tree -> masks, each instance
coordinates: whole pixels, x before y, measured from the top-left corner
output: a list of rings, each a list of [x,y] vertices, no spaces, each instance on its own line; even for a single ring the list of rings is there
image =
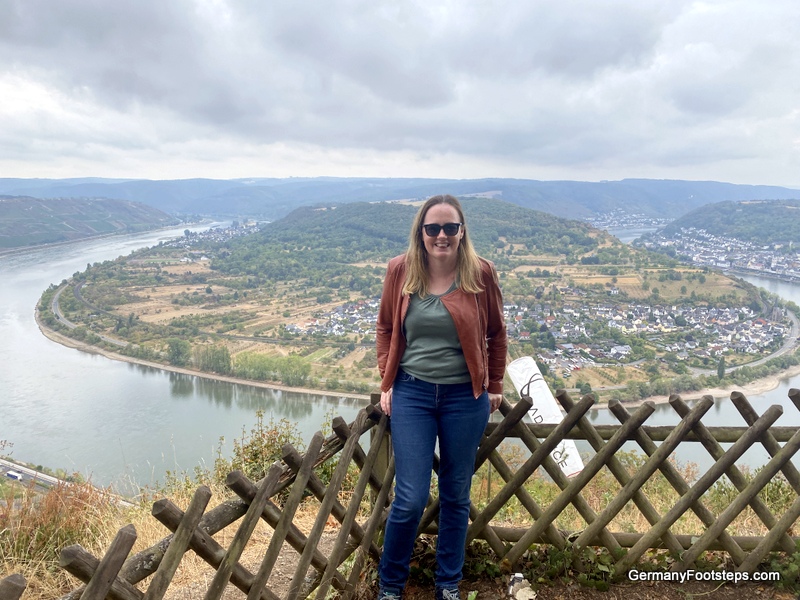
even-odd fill
[[[294,355],[281,358],[278,366],[281,382],[288,385],[295,386],[301,386],[305,384],[311,371],[311,365],[304,358]]]
[[[175,366],[184,366],[188,363],[191,356],[191,344],[187,341],[176,338],[170,338],[166,341],[168,346],[167,355],[168,361]]]
[[[723,357],[722,356],[717,366],[717,375],[720,380],[724,378],[726,370],[725,358]]]
[[[194,359],[196,367],[203,371],[209,371],[224,374],[229,374],[232,370],[232,363],[229,350],[223,345],[215,345],[211,346],[203,346],[199,347],[194,350]]]

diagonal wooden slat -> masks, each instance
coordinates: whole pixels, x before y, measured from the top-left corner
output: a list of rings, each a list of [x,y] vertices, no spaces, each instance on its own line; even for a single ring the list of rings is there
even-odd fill
[[[593,523],[589,524],[572,545],[577,551],[586,546],[602,528],[609,524],[619,511],[632,499],[652,526],[660,520],[660,516],[641,490],[641,488],[656,471],[661,463],[666,462],[672,452],[678,445],[686,433],[692,429],[713,405],[713,399],[704,397],[679,424],[648,460],[634,475],[630,476],[616,458],[611,457],[607,465],[623,487],[620,491]],[[677,556],[681,554],[683,548],[671,532],[667,531],[662,539],[667,548]],[[584,423],[582,419],[583,430],[598,449],[602,447],[602,442],[588,423]]]
[[[222,595],[230,579],[231,574],[241,555],[245,546],[256,526],[268,499],[274,492],[275,486],[281,474],[281,467],[276,463],[270,468],[244,518],[232,540],[220,566],[214,576],[205,594],[205,600],[218,600]]]
[[[488,458],[489,454],[495,450],[505,439],[510,431],[514,429],[517,424],[521,422],[528,413],[533,404],[531,397],[523,397],[503,415],[503,418],[498,427],[493,430],[489,435],[484,437],[480,443],[476,456],[474,471],[477,471],[480,467]]]
[[[720,444],[712,437],[702,424],[698,424],[694,429],[695,433],[703,446],[715,460],[719,460],[724,451]],[[754,512],[769,530],[777,521],[761,498],[753,496],[750,505]],[[735,465],[731,465],[725,474],[734,486],[742,493],[748,485],[747,479]],[[689,409],[684,402],[678,397],[672,405],[681,416]],[[793,552],[794,545],[788,537],[782,539],[784,551]],[[742,402],[737,402],[738,406],[743,406]],[[751,407],[751,417],[754,412]]]
[[[513,565],[523,556],[522,555],[541,534],[547,523],[552,522],[561,512],[580,492],[596,473],[606,464],[608,460],[627,440],[635,429],[639,427],[656,410],[653,402],[644,402],[628,422],[622,425],[615,435],[600,449],[579,474],[574,477],[568,487],[562,491],[550,505],[541,519],[535,523],[509,551],[503,561]],[[613,553],[614,549],[608,548]]]
[[[337,417],[332,422],[332,428],[335,435],[344,443],[351,434],[350,426],[341,417]],[[357,445],[354,449],[353,460],[362,472],[365,468],[366,454],[361,446]],[[376,493],[380,492],[381,480],[373,470],[368,469],[369,475],[369,487]],[[374,405],[369,405],[365,408],[368,418],[379,424],[379,421],[382,414]]]
[[[211,491],[207,486],[203,485],[196,490],[192,500],[158,568],[145,593],[144,600],[161,600],[166,592],[184,554],[189,546],[192,535],[204,512],[211,497]]]
[[[345,544],[351,535],[354,539],[355,520],[368,485],[373,466],[380,451],[380,444],[373,444],[367,456],[355,487],[353,491],[347,513],[342,521],[338,537],[331,551],[328,567],[324,573],[316,594],[316,600],[325,600],[334,572],[345,559],[344,554]],[[342,429],[341,422],[338,427],[345,433],[349,433],[349,428]],[[387,424],[382,424],[378,426],[384,430]],[[363,540],[363,532],[358,541]],[[382,430],[378,434],[382,436]]]
[[[615,564],[614,571],[615,577],[620,578],[625,574],[642,555],[687,509],[704,494],[722,474],[726,472],[735,461],[753,444],[755,440],[781,416],[783,410],[778,406],[771,406],[745,434],[731,446],[725,454],[692,486],[687,494],[681,497],[678,501],[662,518],[659,522],[655,525]]]
[[[247,596],[248,600],[257,600],[261,589],[265,586],[280,552],[296,511],[303,498],[306,484],[312,473],[312,466],[320,451],[324,438],[319,431],[312,439],[296,475],[295,482],[283,508],[281,518],[276,526],[264,557],[254,579],[253,584]]]
[[[124,562],[131,550],[137,538],[137,534],[134,526],[130,524],[119,530],[97,567],[87,585],[82,597],[85,600],[103,600],[110,591]]]
[[[758,569],[761,562],[766,556],[777,544],[779,540],[794,524],[800,516],[800,496],[798,496],[786,512],[780,518],[771,531],[759,541],[736,570],[740,572],[752,573]]]
[[[681,558],[681,566],[692,564],[708,547],[718,536],[720,531],[724,530],[744,509],[763,488],[793,456],[800,448],[800,430],[784,446],[758,473],[749,484],[730,504],[718,517],[716,522],[705,532]]]
[[[361,411],[354,422],[353,433],[345,443],[320,508],[314,524],[308,537],[308,543],[301,556],[292,579],[286,596],[287,600],[296,600],[301,593],[305,576],[311,561],[313,550],[319,542],[328,518],[331,513],[332,508],[345,477],[356,446],[362,433],[364,422],[368,419],[365,411]]]
[[[200,527],[196,527],[191,535],[189,546],[197,555],[214,568],[218,569],[226,555],[226,549],[217,542],[204,530]],[[172,531],[176,531],[183,520],[184,514],[177,506],[167,499],[163,499],[154,503],[152,513],[154,517]],[[244,593],[248,593],[252,585],[254,576],[238,562],[234,567],[230,579],[231,583]],[[277,596],[264,588],[261,594],[261,600],[278,600]]]
[[[658,467],[667,481],[677,493],[679,497],[686,495],[691,488],[674,466],[668,461],[663,461]],[[722,532],[719,538],[720,544],[737,563],[741,563],[744,559],[745,555],[744,551],[738,543],[726,532]],[[696,501],[689,507],[706,527],[711,526],[717,518],[701,501]],[[652,456],[656,452],[658,447],[643,427],[636,430],[635,439],[648,456]],[[630,418],[628,411],[619,403],[609,403],[610,410],[622,424]],[[685,544],[681,543],[682,548],[686,548]]]
[[[531,455],[515,474],[506,483],[497,495],[492,499],[479,516],[471,525],[468,530],[467,541],[472,541],[517,491],[523,488],[524,484],[547,456],[554,450],[563,439],[566,432],[569,431],[594,404],[593,398],[586,396],[577,405],[577,410],[570,411],[562,421]],[[541,513],[531,515],[536,519],[541,518]],[[539,513],[538,505],[534,510]]]

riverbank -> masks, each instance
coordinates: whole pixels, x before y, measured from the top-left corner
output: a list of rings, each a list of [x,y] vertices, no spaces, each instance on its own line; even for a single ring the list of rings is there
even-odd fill
[[[743,385],[734,385],[703,390],[682,392],[680,396],[683,400],[690,401],[697,400],[708,394],[715,399],[727,398],[734,392],[741,392],[745,397],[761,395],[777,388],[783,380],[800,375],[800,364],[765,378],[753,381]],[[669,402],[669,396],[654,396],[625,404],[629,406],[638,406],[648,401],[660,404]]]
[[[110,359],[200,378],[239,385],[246,385],[260,388],[346,398],[361,401],[370,401],[370,395],[351,392],[336,392],[257,381],[211,373],[144,360],[124,355],[72,339],[46,326],[40,319],[37,308],[35,318],[40,330],[45,336],[56,343],[88,353],[100,355]],[[742,385],[735,385],[681,393],[681,398],[690,401],[709,395],[716,399],[729,397],[732,392],[737,391],[747,396],[763,394],[777,388],[783,380],[800,375],[800,364],[765,378]],[[670,396],[653,396],[626,404],[637,406],[647,401],[659,404],[667,403]]]
[[[83,342],[72,339],[46,326],[39,317],[38,307],[35,313],[35,320],[42,334],[49,339],[64,346],[76,349],[91,354],[100,355],[110,359],[180,374],[198,377],[210,380],[240,385],[246,385],[259,388],[353,399],[367,402],[371,399],[369,395],[350,392],[338,392],[327,390],[319,390],[258,381],[215,374],[136,358],[124,355]]]
[[[93,235],[88,235],[83,237],[55,242],[51,242],[0,249],[0,256],[12,254],[24,253],[45,248],[56,248],[66,246],[75,245],[84,242],[116,237],[169,230],[181,227],[188,228],[195,227],[206,224],[213,224],[215,221],[204,220],[199,222],[181,223],[148,229],[141,231],[134,232],[126,230],[121,230],[109,233],[104,233]]]

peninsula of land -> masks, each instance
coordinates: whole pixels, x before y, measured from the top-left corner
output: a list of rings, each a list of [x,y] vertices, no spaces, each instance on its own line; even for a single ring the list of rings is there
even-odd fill
[[[351,204],[300,210],[275,223],[244,222],[182,237],[88,268],[44,292],[38,306],[40,325],[83,347],[160,368],[280,389],[294,389],[366,399],[379,385],[374,339],[375,323],[386,260],[405,249],[405,233],[385,231],[376,224],[410,221],[416,207],[403,203]],[[800,326],[794,307],[738,279],[705,266],[686,265],[666,255],[636,249],[585,223],[567,220],[486,198],[463,201],[473,226],[470,233],[480,253],[495,262],[503,291],[510,359],[533,355],[551,388],[595,393],[601,403],[614,399],[628,403],[677,394],[690,398],[706,390],[753,390],[752,381],[775,381],[800,362],[796,354]]]

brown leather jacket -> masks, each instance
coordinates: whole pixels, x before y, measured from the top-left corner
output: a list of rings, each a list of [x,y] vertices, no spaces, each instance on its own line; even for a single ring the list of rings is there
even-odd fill
[[[495,268],[491,262],[481,259],[483,292],[476,294],[466,293],[458,289],[442,297],[442,302],[452,316],[471,377],[475,398],[485,391],[502,394],[507,352],[507,341],[501,293]],[[402,293],[405,276],[405,254],[390,260],[385,278],[376,329],[376,343],[379,372],[382,378],[381,391],[387,391],[392,388],[406,344],[403,328],[403,322],[407,312],[410,298]]]

